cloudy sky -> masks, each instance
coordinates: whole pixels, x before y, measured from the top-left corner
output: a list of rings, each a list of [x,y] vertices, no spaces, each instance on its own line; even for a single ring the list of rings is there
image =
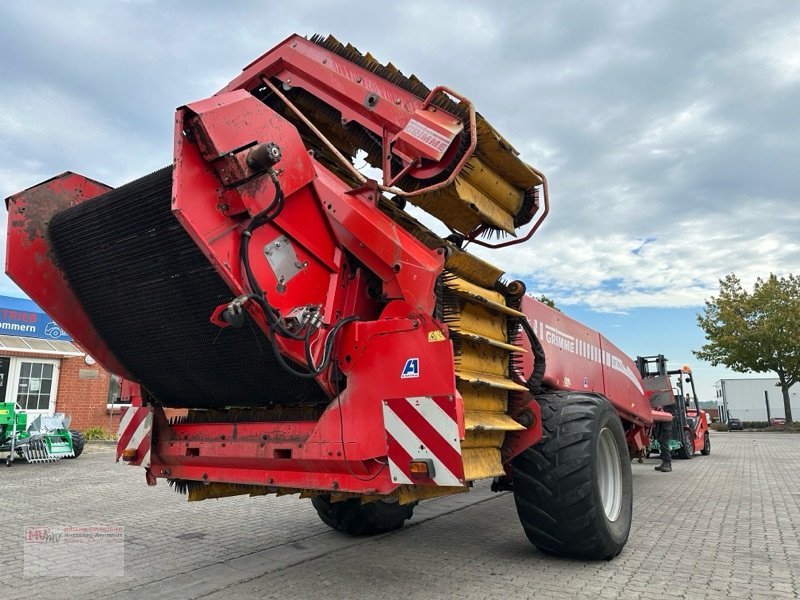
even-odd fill
[[[495,253],[489,259],[527,281],[530,289],[552,296],[564,311],[600,329],[631,355],[664,352],[676,363],[694,362],[703,397],[710,400],[715,380],[730,373],[696,362],[690,352],[704,342],[694,317],[725,274],[735,271],[749,286],[758,275],[800,273],[800,6],[797,1],[640,2],[364,2],[296,0],[292,2],[8,2],[0,6],[0,196],[4,197],[68,169],[116,186],[171,162],[172,115],[176,106],[211,95],[256,57],[292,33],[328,33],[420,77],[430,86],[445,84],[471,97],[484,116],[518,148],[525,160],[547,173],[551,184],[552,215],[529,245]],[[9,280],[0,280],[0,294],[23,295]]]

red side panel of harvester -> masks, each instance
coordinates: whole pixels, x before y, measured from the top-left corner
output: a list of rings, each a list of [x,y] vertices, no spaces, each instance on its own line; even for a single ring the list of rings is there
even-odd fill
[[[545,350],[547,367],[543,381],[554,389],[569,390],[602,394],[609,399],[623,419],[636,425],[649,427],[653,421],[649,402],[642,378],[634,362],[604,336],[556,310],[530,297],[524,297],[522,303],[522,311],[527,315]],[[532,354],[525,354],[525,371],[532,369]]]

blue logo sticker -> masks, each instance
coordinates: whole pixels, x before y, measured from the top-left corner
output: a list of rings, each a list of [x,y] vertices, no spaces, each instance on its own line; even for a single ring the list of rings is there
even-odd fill
[[[405,363],[401,374],[401,378],[419,378],[419,358],[409,358]]]

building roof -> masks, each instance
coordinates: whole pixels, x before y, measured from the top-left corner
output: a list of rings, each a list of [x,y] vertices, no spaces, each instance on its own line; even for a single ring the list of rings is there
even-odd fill
[[[0,352],[7,351],[14,351],[42,355],[61,356],[65,357],[70,356],[83,356],[85,353],[69,341],[52,339],[52,340],[9,335],[0,335]]]

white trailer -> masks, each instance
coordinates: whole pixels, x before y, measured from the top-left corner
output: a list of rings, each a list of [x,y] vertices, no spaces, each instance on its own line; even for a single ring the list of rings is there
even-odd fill
[[[759,421],[768,422],[770,418],[785,418],[784,404],[781,390],[778,384],[778,378],[742,378],[740,379],[720,379],[715,384],[720,420],[726,424],[729,418],[737,418],[744,422],[749,421]],[[800,384],[796,384],[789,389],[792,412],[793,416],[800,415]]]

